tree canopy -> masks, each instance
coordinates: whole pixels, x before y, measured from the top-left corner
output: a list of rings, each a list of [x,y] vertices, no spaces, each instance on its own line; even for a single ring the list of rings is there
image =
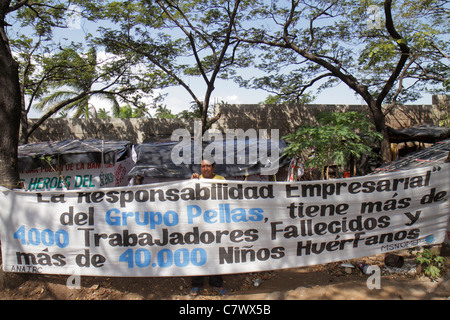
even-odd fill
[[[446,93],[450,90],[449,45],[449,0],[361,0],[357,1],[317,0],[268,0],[264,1],[244,0],[134,0],[50,0],[5,0],[4,18],[9,44],[16,60],[20,62],[20,80],[22,95],[28,98],[22,100],[22,133],[28,136],[36,127],[27,128],[26,114],[33,107],[45,107],[45,113],[37,125],[60,110],[74,108],[78,110],[74,115],[89,114],[89,98],[96,95],[112,100],[113,116],[119,116],[120,107],[133,107],[144,111],[152,99],[160,99],[155,91],[172,86],[182,86],[190,96],[194,105],[193,113],[201,117],[204,131],[217,119],[210,117],[208,111],[217,79],[235,81],[243,87],[265,89],[270,95],[265,102],[272,103],[292,102],[301,103],[313,101],[315,96],[325,93],[329,87],[344,83],[368,104],[377,131],[384,135],[386,148],[388,141],[384,117],[395,105],[416,100],[425,92]],[[57,43],[52,36],[56,28],[67,28],[70,20],[75,14],[90,22],[95,30],[86,30],[86,38],[78,42]],[[200,79],[201,88],[194,87],[190,81],[194,78]]]
[[[305,93],[316,82],[319,93],[340,81],[344,82],[365,100],[370,100],[369,95],[376,99],[382,99],[384,103],[404,103],[416,100],[425,92],[449,92],[449,36],[450,26],[448,19],[450,12],[448,1],[430,0],[412,1],[321,1],[273,1],[251,12],[256,21],[264,21],[264,24],[243,28],[239,36],[240,40],[259,46],[264,50],[260,55],[258,67],[266,72],[265,76],[242,79],[244,85],[262,88],[268,88],[295,102],[301,93]]]

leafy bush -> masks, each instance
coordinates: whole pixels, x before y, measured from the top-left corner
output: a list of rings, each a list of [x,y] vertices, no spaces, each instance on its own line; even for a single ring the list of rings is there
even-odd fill
[[[332,164],[341,165],[346,165],[352,156],[358,159],[363,155],[368,155],[377,156],[372,152],[372,147],[377,140],[382,140],[382,135],[373,130],[374,127],[365,114],[357,112],[321,112],[316,117],[318,124],[317,126],[311,126],[303,125],[298,127],[295,133],[289,134],[283,137],[289,144],[283,153],[289,157],[305,155],[305,168],[318,167],[321,171],[323,177],[323,171],[324,167]]]
[[[416,262],[422,265],[423,267],[424,274],[432,279],[435,279],[440,277],[445,264],[445,258],[441,256],[440,257],[438,252],[428,249],[424,249],[423,252],[418,252],[416,256]]]

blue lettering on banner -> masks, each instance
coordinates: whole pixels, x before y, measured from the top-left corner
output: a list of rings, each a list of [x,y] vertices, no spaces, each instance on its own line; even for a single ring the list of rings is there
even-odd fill
[[[197,205],[187,205],[187,222],[191,225],[198,222],[205,222],[209,224],[224,223],[234,222],[234,223],[263,221],[263,208],[251,208],[247,210],[243,208],[235,208],[231,209],[230,204],[219,204],[219,209],[217,210],[210,209],[203,211],[201,207]],[[105,219],[108,224],[114,226],[127,226],[131,218],[138,225],[149,225],[152,230],[156,229],[157,226],[176,226],[179,222],[179,217],[178,213],[172,210],[167,211],[164,213],[156,211],[146,211],[142,212],[138,211],[132,212],[121,211],[118,209],[114,208],[106,211]]]
[[[201,217],[203,221],[209,224],[220,223],[227,223],[234,222],[238,223],[243,222],[253,222],[262,221],[264,217],[262,214],[264,211],[260,208],[252,208],[248,210],[248,215],[244,208],[237,208],[231,209],[230,204],[219,204],[219,210],[215,210],[209,209],[203,212],[199,205],[188,205],[187,210],[188,224],[194,224],[194,219]]]
[[[45,229],[41,231],[36,228],[32,228],[27,231],[25,226],[23,225],[13,234],[13,238],[19,240],[22,245],[31,245],[38,246],[42,244],[48,247],[56,245],[61,248],[67,247],[69,243],[69,235],[67,231],[60,229],[55,232],[49,229]]]
[[[196,248],[191,251],[187,249],[178,249],[174,251],[167,249],[160,250],[156,255],[156,259],[152,261],[152,253],[147,249],[142,248],[135,251],[132,249],[128,249],[119,257],[119,262],[126,262],[129,268],[134,268],[135,265],[140,268],[153,267],[169,268],[173,266],[180,267],[197,266],[195,267],[203,266],[207,261],[207,254],[204,248]]]
[[[164,223],[165,226],[174,226],[178,225],[179,221],[178,213],[174,211],[170,210],[164,213],[151,211],[139,212],[140,211],[132,212],[122,212],[118,209],[113,208],[107,211],[105,217],[106,221],[109,225],[118,226],[128,226],[128,218],[133,218],[137,225],[149,225],[152,230]]]

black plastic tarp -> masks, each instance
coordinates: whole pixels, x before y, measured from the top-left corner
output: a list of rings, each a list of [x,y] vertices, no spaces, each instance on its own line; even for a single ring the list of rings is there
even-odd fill
[[[216,161],[215,173],[227,177],[246,175],[260,174],[263,168],[268,168],[275,164],[270,162],[276,162],[279,167],[286,165],[290,161],[281,155],[286,147],[286,143],[282,140],[278,141],[278,145],[269,140],[261,139],[248,139],[236,140],[224,140],[216,142],[212,142],[206,141],[202,142],[200,154],[207,148],[208,153],[215,157]],[[200,172],[200,164],[194,161],[194,156],[199,153],[198,149],[196,153],[194,149],[200,145],[192,141],[190,147],[190,160],[180,164],[175,164],[172,160],[172,152],[175,151],[175,157],[182,156],[182,152],[177,155],[176,152],[180,148],[173,150],[176,146],[180,147],[180,142],[143,143],[135,146],[136,158],[134,168],[129,172],[129,176],[140,175],[144,177],[161,178],[182,178],[187,179],[195,172]],[[230,143],[233,147],[232,160],[227,155],[226,150],[230,147]],[[217,161],[218,154],[222,154],[222,161]],[[271,151],[273,147],[274,155],[272,156]],[[249,156],[250,152],[255,159]],[[255,149],[258,155],[254,155]]]
[[[110,141],[98,139],[91,139],[79,140],[69,139],[62,141],[56,141],[40,142],[19,146],[18,151],[18,155],[19,171],[26,171],[38,168],[45,168],[50,166],[44,158],[49,159],[52,166],[57,166],[72,163],[94,163],[113,164],[124,159],[129,156],[131,149],[131,143],[127,141]]]
[[[420,125],[402,129],[396,129],[388,128],[389,137],[391,143],[397,143],[413,141],[417,141],[425,143],[434,143],[450,138],[450,128],[442,127],[437,126],[429,124],[422,124]]]

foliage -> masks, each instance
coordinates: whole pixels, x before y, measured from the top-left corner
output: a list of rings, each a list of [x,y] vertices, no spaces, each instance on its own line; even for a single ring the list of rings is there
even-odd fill
[[[81,94],[86,93],[76,100],[64,107],[64,111],[75,110],[74,118],[84,117],[89,118],[91,114],[90,112],[91,106],[89,102],[91,97],[95,95],[94,93],[90,94],[94,85],[99,77],[97,54],[95,47],[80,55],[76,47],[71,48],[65,48],[56,54],[45,58],[43,73],[49,76],[46,81],[52,90],[39,101],[34,107],[39,110],[50,110],[56,106],[62,101],[66,101]],[[112,102],[113,106],[118,107],[118,103],[114,96],[107,92],[102,93],[98,92],[98,96],[106,99]]]
[[[375,100],[383,93],[384,103],[404,103],[418,99],[424,92],[445,93],[450,89],[449,82],[450,77],[449,58],[450,43],[448,37],[450,30],[448,0],[405,0],[391,1],[371,0],[349,1],[295,0],[297,1],[276,1],[266,2],[256,7],[248,14],[249,18],[259,22],[249,27],[238,29],[239,39],[258,46],[259,59],[253,59],[256,67],[265,72],[260,76],[244,77],[240,79],[241,84],[248,87],[264,89],[271,93],[275,93],[287,100],[297,100],[300,93],[313,92],[318,93],[343,81],[366,101],[369,93]],[[392,14],[393,26],[388,31],[387,22],[386,3],[391,4],[388,12]],[[376,9],[376,17],[378,24],[369,25],[371,7]],[[403,65],[399,65],[400,58],[408,53]],[[407,46],[408,50],[403,50],[400,46]]]
[[[240,42],[231,38],[236,23],[245,18],[244,8],[251,5],[254,1],[245,0],[185,1],[175,1],[161,0],[151,1],[141,0],[139,1],[111,1],[105,8],[105,17],[114,21],[115,25],[101,28],[102,37],[96,39],[108,52],[120,56],[127,56],[132,55],[138,58],[140,63],[155,74],[160,73],[162,79],[160,83],[161,88],[177,85],[183,87],[194,101],[202,119],[203,128],[207,129],[214,119],[208,119],[208,112],[211,96],[217,79],[230,79],[234,74],[236,67],[243,67],[248,63],[247,52],[239,50]],[[199,94],[197,86],[191,85],[191,78],[199,78],[202,83],[203,95]]]
[[[304,104],[311,103],[314,99],[314,97],[309,93],[304,93],[300,95],[293,98],[288,95],[283,95],[278,93],[273,95],[269,94],[264,101],[260,102],[262,104]]]
[[[370,122],[365,114],[356,112],[321,112],[316,117],[318,125],[313,126],[303,125],[298,128],[295,133],[288,134],[284,138],[289,144],[283,153],[289,157],[300,156],[306,160],[304,165],[308,168],[317,167],[321,169],[323,174],[323,168],[331,164],[342,165],[346,165],[350,157],[360,158],[363,155],[374,155],[372,148],[376,141],[383,139],[379,133],[373,131],[373,126]]]
[[[171,110],[167,108],[167,106],[160,105],[156,107],[155,117],[157,118],[168,119],[172,119],[177,118],[177,115],[172,114]]]
[[[26,1],[11,1],[6,22],[12,48],[21,65],[20,71],[23,90],[31,104],[34,100],[59,98],[59,104],[46,107],[59,109],[63,100],[84,92],[78,101],[67,103],[64,108],[79,109],[78,116],[90,116],[89,96],[96,94],[112,101],[142,109],[146,97],[152,96],[153,90],[176,85],[184,87],[192,98],[205,126],[210,126],[214,118],[208,119],[208,110],[216,79],[236,80],[243,86],[263,89],[271,93],[265,103],[308,103],[318,94],[342,81],[369,104],[377,131],[384,132],[384,116],[381,112],[381,103],[403,103],[417,99],[425,92],[446,93],[450,89],[448,4],[448,0],[364,0],[356,1],[300,0],[286,1],[222,0],[161,0],[151,1],[107,0],[72,1],[49,0],[30,0]],[[67,20],[73,13],[73,5],[79,6],[83,21],[99,21],[93,34],[86,32],[87,50],[75,42],[67,46],[53,41],[54,28],[67,28]],[[373,28],[368,27],[370,5],[379,8],[380,25]],[[77,57],[89,57],[92,50],[106,54],[107,58],[94,65]],[[199,87],[190,83],[193,77],[203,80],[202,92],[196,92]],[[393,26],[388,30],[387,12],[393,15]],[[113,117],[119,114],[119,105],[114,105]],[[255,68],[250,72],[243,71],[250,66]],[[187,110],[186,116],[194,115]]]
[[[120,116],[120,105],[130,105],[137,110],[132,116],[144,116],[146,112],[146,101],[148,97],[154,97],[154,89],[159,87],[160,73],[153,74],[151,71],[139,68],[139,61],[131,54],[122,57],[106,53],[94,36],[83,28],[86,22],[95,27],[94,20],[106,22],[110,18],[105,15],[104,6],[110,1],[98,0],[83,1],[79,0],[64,1],[56,0],[45,1],[39,0],[11,2],[11,11],[9,15],[7,31],[14,56],[19,63],[19,75],[23,94],[21,142],[25,144],[33,131],[48,118],[55,115],[81,117],[108,117],[104,110],[97,112],[97,107],[91,102],[94,96],[101,101],[106,101],[112,108],[112,117]],[[54,29],[68,29],[70,18],[75,15],[79,15],[83,22],[79,27],[84,29],[85,39],[75,37],[81,44],[65,38],[54,37]],[[44,111],[40,119],[33,124],[28,124],[27,115],[32,108]],[[88,30],[94,34],[96,30]]]
[[[448,40],[449,29],[448,18],[448,0],[363,0],[357,1],[294,0],[265,2],[250,12],[248,18],[260,22],[252,26],[239,28],[237,38],[243,42],[258,48],[258,59],[254,59],[256,67],[263,72],[263,76],[242,77],[239,82],[244,86],[275,92],[285,100],[295,101],[309,90],[316,94],[332,86],[342,83],[359,95],[367,104],[373,118],[376,130],[383,135],[380,150],[383,162],[390,161],[389,135],[386,125],[383,104],[390,104],[389,112],[398,104],[418,99],[425,91],[448,92],[449,67],[448,52],[450,46]],[[370,8],[376,8],[378,12],[375,25],[371,24]]]
[[[136,118],[142,118],[149,114],[148,113],[147,108],[141,108],[137,107],[133,108],[131,105],[127,104],[125,105],[120,107],[119,109],[119,113],[113,116],[119,118],[123,119]]]
[[[416,256],[416,261],[424,267],[424,274],[431,278],[431,279],[435,279],[440,277],[445,265],[445,258],[439,255],[438,251],[433,251],[429,249],[424,249],[423,252],[418,252]]]

